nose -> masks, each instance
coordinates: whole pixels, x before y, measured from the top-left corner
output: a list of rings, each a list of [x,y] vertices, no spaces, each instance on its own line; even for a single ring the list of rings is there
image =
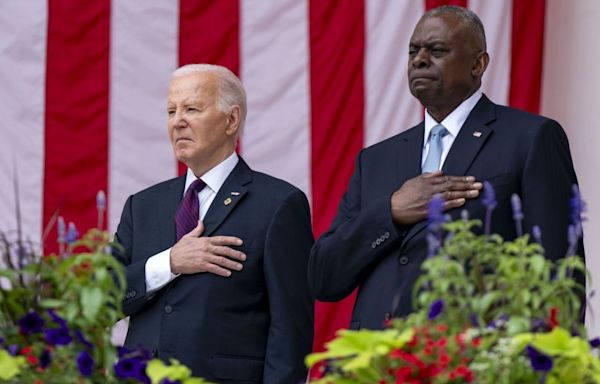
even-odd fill
[[[414,54],[411,60],[411,63],[414,68],[423,68],[428,66],[430,62],[430,59],[429,54],[426,48],[419,48],[419,50],[415,53]]]
[[[176,109],[172,118],[171,122],[175,128],[181,128],[186,126],[186,121],[184,118],[183,114],[180,109]]]

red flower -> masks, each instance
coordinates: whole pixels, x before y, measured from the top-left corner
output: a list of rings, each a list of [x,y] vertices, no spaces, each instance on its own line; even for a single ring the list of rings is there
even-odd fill
[[[445,337],[441,337],[436,343],[437,346],[441,348],[444,348],[447,344],[447,339]]]
[[[37,365],[38,363],[38,359],[35,355],[31,354],[30,354],[26,356],[27,361],[31,364],[33,365]]]
[[[446,332],[448,328],[447,325],[443,324],[438,324],[436,327],[436,329],[440,332]]]
[[[552,329],[560,325],[559,324],[557,317],[558,313],[558,308],[554,307],[553,306],[550,310],[550,314],[549,321],[551,328]]]
[[[471,345],[474,347],[478,347],[481,343],[481,338],[477,337],[473,339],[472,338]]]

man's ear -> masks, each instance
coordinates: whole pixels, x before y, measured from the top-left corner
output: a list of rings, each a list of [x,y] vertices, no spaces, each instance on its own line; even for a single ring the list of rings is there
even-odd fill
[[[240,128],[241,118],[241,113],[239,105],[234,105],[231,109],[228,115],[227,120],[228,118],[227,125],[226,134],[231,136],[235,136]]]
[[[483,51],[477,54],[477,58],[476,58],[471,72],[473,77],[480,78],[482,77],[489,63],[489,56],[487,52]]]

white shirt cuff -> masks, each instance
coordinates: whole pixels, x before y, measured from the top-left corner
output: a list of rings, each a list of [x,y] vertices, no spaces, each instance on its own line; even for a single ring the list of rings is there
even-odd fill
[[[149,295],[163,287],[168,283],[178,276],[178,275],[172,273],[170,266],[170,254],[171,248],[168,249],[148,258],[145,265],[146,294]]]

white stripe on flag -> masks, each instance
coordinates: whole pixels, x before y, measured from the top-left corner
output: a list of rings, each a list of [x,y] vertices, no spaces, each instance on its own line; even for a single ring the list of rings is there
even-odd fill
[[[407,81],[408,47],[414,26],[424,11],[424,3],[420,1],[411,1],[407,2],[382,0],[372,0],[367,2],[365,77],[365,101],[366,105],[365,122],[365,146],[371,145],[407,129],[422,120],[422,109],[418,101],[410,94]]]
[[[245,130],[241,143],[241,150],[245,158],[253,168],[283,179],[302,189],[310,199],[310,121],[308,64],[308,28],[307,15],[308,5],[306,0],[284,0],[273,2],[258,0],[241,0],[241,25],[240,32],[241,58],[241,78],[248,93],[248,115]]]
[[[492,2],[484,0],[469,0],[469,8],[475,12],[480,18],[485,28],[487,44],[487,50],[490,56],[490,63],[483,77],[482,84],[482,90],[491,100],[499,104],[508,105],[508,98],[510,86],[511,54],[512,10],[512,1]]]
[[[0,114],[2,121],[2,138],[0,142],[0,225],[0,231],[8,231],[16,229],[15,202],[13,179],[16,170],[19,181],[22,227],[25,238],[37,242],[41,239],[44,157],[45,68],[46,64],[47,2],[43,0],[31,1],[0,1]]]
[[[129,195],[163,180],[176,176],[177,171],[176,164],[168,139],[166,124],[166,98],[170,73],[177,67],[178,37],[178,0],[115,0],[112,4],[111,27],[110,131],[109,170],[109,221],[111,230],[115,230],[119,221],[124,202]]]

